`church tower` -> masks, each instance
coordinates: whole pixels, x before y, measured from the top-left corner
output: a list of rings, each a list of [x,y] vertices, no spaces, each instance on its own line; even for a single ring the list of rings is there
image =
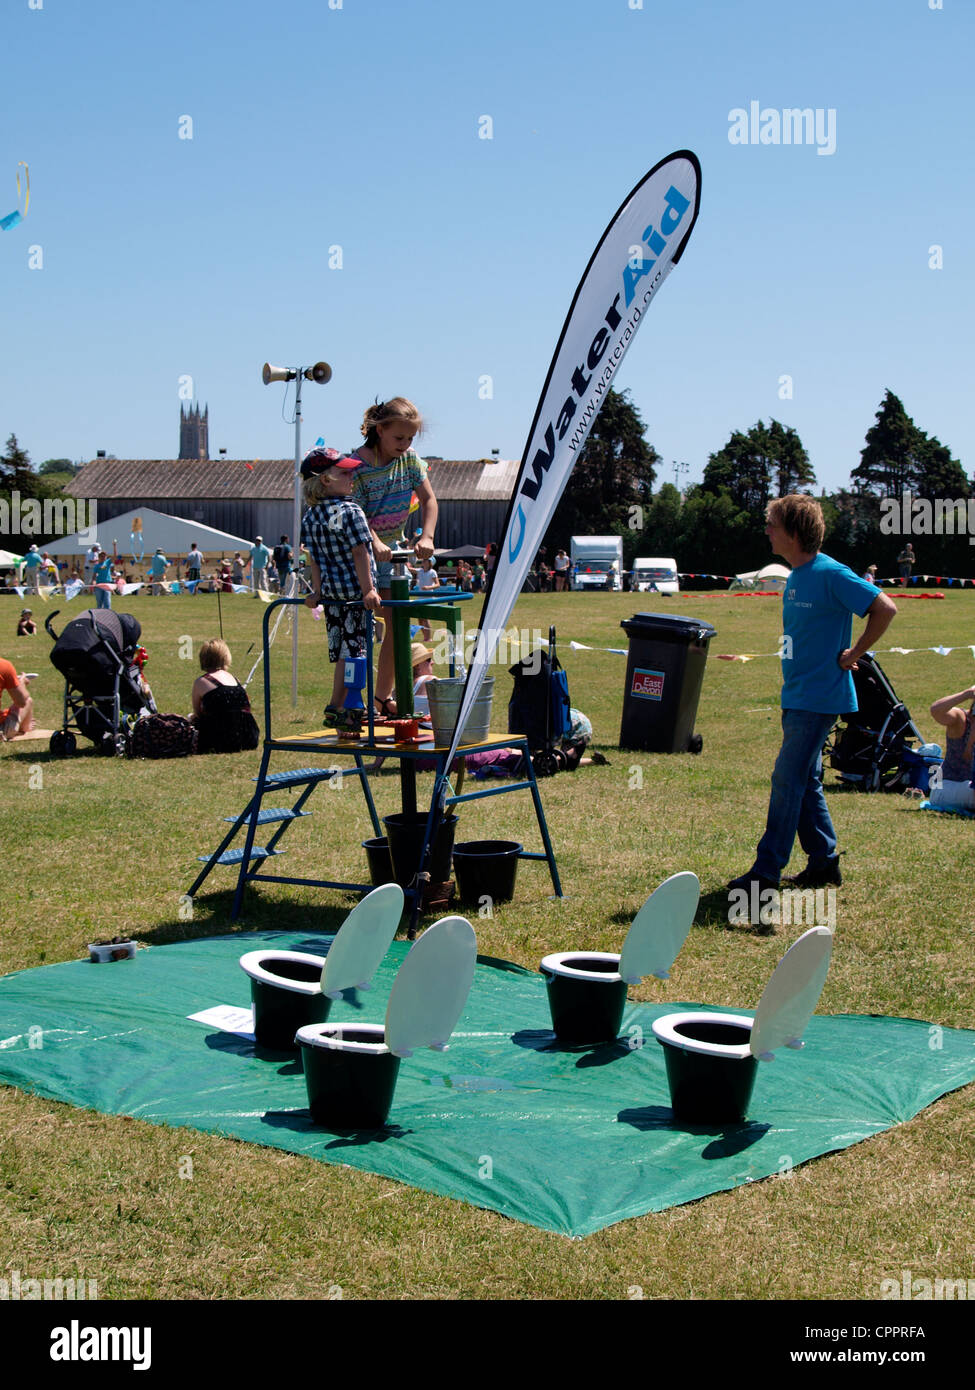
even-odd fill
[[[188,407],[185,415],[182,403],[180,409],[180,422],[179,459],[208,459],[208,405],[201,416],[199,406]]]

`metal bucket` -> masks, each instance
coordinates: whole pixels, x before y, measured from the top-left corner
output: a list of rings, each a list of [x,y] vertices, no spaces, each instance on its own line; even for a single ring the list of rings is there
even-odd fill
[[[435,743],[438,747],[449,746],[457,722],[465,681],[463,677],[430,679],[426,682],[425,691],[428,698]],[[477,696],[468,714],[460,743],[467,745],[485,740],[488,736],[490,727],[494,682],[495,677],[487,676],[483,680]]]

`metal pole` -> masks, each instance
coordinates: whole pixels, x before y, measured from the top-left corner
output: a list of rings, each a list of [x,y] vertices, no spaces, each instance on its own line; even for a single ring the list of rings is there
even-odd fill
[[[413,713],[413,695],[409,608],[404,606],[388,609],[394,647],[395,692],[399,719],[407,717]],[[403,757],[400,761],[402,810],[404,814],[415,815],[417,810],[416,785],[416,770],[413,760]],[[394,565],[390,588],[392,600],[409,600],[410,587],[405,565],[405,552],[393,552]]]
[[[295,437],[294,496],[292,543],[294,556],[298,556],[300,548],[301,484],[300,470],[301,454],[301,400],[302,372],[300,368],[296,371]],[[297,707],[298,645],[298,615],[296,610],[292,615],[292,708]]]

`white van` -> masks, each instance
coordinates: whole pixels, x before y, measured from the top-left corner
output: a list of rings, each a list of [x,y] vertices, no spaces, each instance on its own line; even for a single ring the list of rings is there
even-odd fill
[[[634,561],[631,585],[633,591],[646,592],[654,589],[661,594],[671,595],[679,593],[679,580],[675,558],[641,557]]]
[[[622,538],[618,536],[572,536],[570,540],[571,580],[571,590],[605,590],[618,592],[622,590]]]

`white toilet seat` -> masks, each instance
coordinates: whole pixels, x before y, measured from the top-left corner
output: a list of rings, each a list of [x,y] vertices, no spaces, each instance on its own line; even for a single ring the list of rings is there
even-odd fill
[[[616,953],[593,951],[565,951],[551,954],[543,958],[540,964],[541,971],[567,978],[590,982],[619,983],[622,978],[619,972],[620,955]],[[573,960],[602,960],[616,967],[614,971],[586,970],[572,964]]]
[[[669,973],[689,934],[700,900],[700,882],[695,874],[685,871],[671,875],[658,886],[637,913],[624,941],[620,958],[620,974],[629,984],[638,985],[648,974],[663,980],[669,979]]]
[[[335,1051],[343,1051],[378,1056],[388,1054],[390,1050],[384,1040],[385,1026],[374,1024],[335,1024],[324,1023],[306,1025],[299,1029],[295,1037],[295,1044],[322,1048]],[[341,1037],[345,1030],[368,1034],[376,1038],[376,1042],[357,1042]]]
[[[240,958],[239,964],[248,976],[259,983],[308,997],[321,994],[321,972],[326,964],[324,957],[293,951],[264,949],[247,953]],[[318,978],[309,982],[289,979],[273,972],[271,966],[274,961],[285,961],[314,966],[319,972]]]
[[[439,920],[417,939],[398,970],[388,1001],[384,1024],[348,1023],[325,1023],[305,1025],[296,1032],[295,1044],[379,1056],[391,1052],[403,1059],[424,1046],[443,1052],[465,1006],[473,980],[476,956],[476,936],[468,920],[453,916]],[[376,1042],[355,1042],[341,1037],[344,1031],[374,1035]]]
[[[829,966],[833,935],[827,927],[813,927],[804,932],[783,956],[769,980],[753,1016],[697,1011],[666,1015],[652,1024],[653,1032],[660,1042],[688,1051],[716,1057],[744,1057],[750,1054],[764,1061],[772,1060],[776,1049],[782,1046],[799,1049],[803,1046],[802,1036],[817,1005]],[[740,1046],[704,1042],[688,1038],[676,1032],[677,1025],[691,1023],[748,1024],[747,1040]]]
[[[662,1043],[668,1044],[689,1052],[728,1059],[745,1059],[751,1055],[750,1039],[754,1015],[704,1011],[700,1010],[669,1014],[653,1022],[652,1027],[655,1037]],[[721,1044],[698,1040],[677,1032],[678,1025],[697,1024],[728,1024],[741,1031],[745,1040],[740,1044]]]
[[[331,1000],[338,1000],[347,989],[354,988],[364,992],[369,990],[371,981],[392,944],[403,909],[405,898],[402,888],[396,884],[386,884],[375,889],[360,901],[345,919],[330,946],[321,983],[322,990]]]

